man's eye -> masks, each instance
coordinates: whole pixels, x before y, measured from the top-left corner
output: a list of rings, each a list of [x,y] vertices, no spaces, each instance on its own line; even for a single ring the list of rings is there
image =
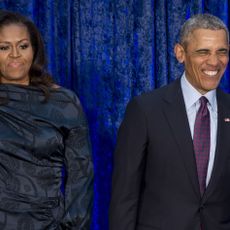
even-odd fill
[[[7,46],[0,46],[0,50],[3,51],[8,50],[10,48]]]
[[[220,50],[216,53],[219,55],[227,55],[229,51],[227,50]]]
[[[207,51],[198,51],[197,54],[203,56],[208,55],[210,53]]]

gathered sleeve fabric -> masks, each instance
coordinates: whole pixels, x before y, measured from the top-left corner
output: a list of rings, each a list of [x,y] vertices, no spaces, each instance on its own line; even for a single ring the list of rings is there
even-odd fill
[[[65,148],[64,161],[65,173],[64,196],[64,210],[65,210],[63,218],[61,222],[61,229],[89,230],[91,221],[91,214],[93,199],[93,166],[91,152],[91,146],[89,136],[88,125],[81,107],[79,100],[75,96],[74,102],[77,108],[78,108],[78,112],[75,126],[71,128],[68,132],[64,144]]]

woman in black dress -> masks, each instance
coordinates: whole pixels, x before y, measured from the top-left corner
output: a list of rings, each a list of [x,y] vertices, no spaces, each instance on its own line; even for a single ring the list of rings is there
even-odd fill
[[[54,84],[51,77],[44,69],[45,61],[44,46],[40,35],[34,24],[22,15],[8,11],[0,10],[0,230],[38,230],[65,229],[89,230],[92,203],[93,183],[93,170],[87,124],[78,98],[73,92]]]

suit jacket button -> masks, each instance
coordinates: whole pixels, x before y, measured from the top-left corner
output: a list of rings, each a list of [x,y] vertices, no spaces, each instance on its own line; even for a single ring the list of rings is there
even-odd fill
[[[205,208],[203,203],[199,208],[199,212],[200,212]]]

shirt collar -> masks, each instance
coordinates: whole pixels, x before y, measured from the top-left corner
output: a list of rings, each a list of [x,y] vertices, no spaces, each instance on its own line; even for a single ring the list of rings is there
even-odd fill
[[[208,100],[211,107],[214,111],[217,111],[216,94],[216,89],[212,90],[211,90],[204,95],[200,94],[189,82],[186,77],[184,72],[181,79],[181,86],[184,99],[185,103],[186,110],[187,110],[197,102],[201,96],[205,96]]]

